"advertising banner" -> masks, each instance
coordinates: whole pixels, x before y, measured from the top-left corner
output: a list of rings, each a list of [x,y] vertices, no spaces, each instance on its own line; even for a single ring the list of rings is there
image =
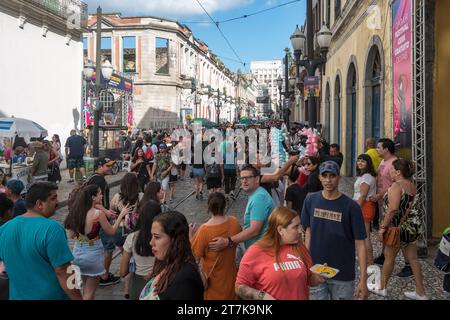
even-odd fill
[[[395,0],[392,5],[392,43],[393,87],[393,119],[394,139],[399,155],[404,158],[411,159],[412,153],[412,126],[413,92],[412,57],[413,40],[412,36],[413,32],[412,27],[412,10],[413,0]]]
[[[315,76],[310,76],[312,77],[305,77],[304,79],[305,97],[319,97],[320,92],[319,89],[319,78]]]

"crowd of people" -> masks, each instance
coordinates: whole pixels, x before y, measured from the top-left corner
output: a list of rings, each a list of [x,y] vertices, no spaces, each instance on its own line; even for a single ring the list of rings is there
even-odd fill
[[[121,144],[131,164],[130,170],[122,179],[119,192],[111,197],[105,176],[110,174],[114,161],[104,158],[96,159],[94,175],[84,179],[71,193],[68,205],[69,211],[63,226],[49,218],[55,214],[58,187],[36,169],[34,183],[29,186],[24,200],[20,195],[24,187],[19,180],[8,180],[0,173],[0,272],[7,276],[9,285],[9,299],[94,299],[99,285],[111,285],[124,280],[127,300],[233,300],[237,299],[266,300],[333,300],[368,299],[369,291],[388,298],[389,281],[398,252],[402,251],[406,264],[400,275],[410,272],[415,278],[416,290],[404,293],[408,299],[427,300],[415,243],[423,231],[421,213],[415,206],[418,195],[412,180],[414,169],[410,161],[395,157],[395,144],[389,139],[367,139],[365,153],[358,156],[355,164],[356,178],[353,197],[345,196],[339,189],[343,157],[338,144],[329,144],[317,135],[317,150],[312,154],[298,152],[307,143],[299,129],[288,130],[281,122],[271,122],[257,128],[276,127],[280,132],[280,147],[269,151],[281,158],[280,165],[268,174],[262,174],[271,164],[263,164],[263,154],[247,140],[242,146],[238,141],[224,142],[211,154],[223,156],[223,161],[194,161],[194,140],[190,146],[182,138],[172,142],[171,131],[146,131],[137,135],[123,134]],[[189,224],[184,214],[170,209],[178,181],[189,179],[185,174],[189,169],[196,201],[203,201],[206,183],[208,219],[203,225]],[[65,146],[71,183],[74,169],[83,169],[82,157],[87,140],[73,132]],[[43,143],[42,161],[57,163],[61,157],[61,143],[55,139],[55,145]],[[248,196],[245,211],[232,216],[226,213],[227,205],[236,198],[241,189]],[[374,264],[382,265],[379,285],[368,289],[368,267]],[[117,246],[121,251],[120,278],[110,272],[113,252]],[[385,239],[393,227],[399,227],[399,244],[393,245]],[[317,265],[337,271],[331,278],[313,270]],[[374,258],[373,240],[384,243],[382,255]],[[181,159],[174,159],[170,151],[178,145]],[[81,277],[82,288],[71,285],[78,273]],[[249,154],[256,151],[256,163],[249,163]],[[202,151],[215,140],[203,141]],[[241,150],[247,155],[243,161],[237,157]],[[273,144],[274,135],[267,138]],[[218,128],[224,133],[227,126]],[[376,230],[376,238],[369,236]],[[74,240],[72,249],[68,239]],[[29,267],[37,272],[26,272]]]

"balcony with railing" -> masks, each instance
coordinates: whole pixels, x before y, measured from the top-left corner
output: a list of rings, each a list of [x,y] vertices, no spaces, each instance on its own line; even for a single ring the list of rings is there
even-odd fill
[[[64,19],[69,19],[73,18],[73,15],[79,14],[80,19],[81,27],[86,27],[88,19],[88,8],[87,4],[82,1],[78,0],[22,0],[50,12]]]

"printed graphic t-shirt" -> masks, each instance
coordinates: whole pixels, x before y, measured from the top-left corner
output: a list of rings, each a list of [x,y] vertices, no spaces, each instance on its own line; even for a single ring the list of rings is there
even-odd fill
[[[334,200],[328,200],[324,198],[321,191],[307,195],[305,200],[301,216],[301,223],[305,231],[309,226],[311,235],[310,244],[310,251],[314,265],[327,263],[331,267],[341,270],[332,280],[345,281],[353,281],[355,278],[355,240],[364,240],[366,236],[364,221],[360,207],[355,201],[344,195]]]
[[[301,251],[307,260],[305,264],[290,245],[283,245],[280,249],[280,254],[279,263],[277,263],[274,254],[262,248],[257,244],[253,244],[246,252],[241,262],[236,281],[236,286],[241,285],[246,285],[252,288],[263,291],[268,293],[277,300],[309,300],[308,274],[310,273],[309,268],[312,264],[311,258],[306,248],[303,244],[299,244]]]

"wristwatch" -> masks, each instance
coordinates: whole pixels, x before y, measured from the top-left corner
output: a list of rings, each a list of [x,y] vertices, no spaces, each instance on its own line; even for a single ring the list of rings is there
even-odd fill
[[[259,291],[257,295],[259,299],[263,300],[265,296],[266,293],[263,291]]]

